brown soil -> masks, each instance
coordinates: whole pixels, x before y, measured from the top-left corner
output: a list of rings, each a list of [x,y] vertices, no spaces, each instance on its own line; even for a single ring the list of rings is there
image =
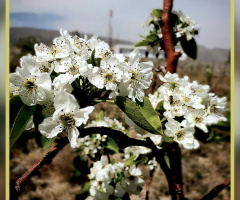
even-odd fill
[[[229,139],[205,144],[200,142],[200,148],[196,150],[190,150],[182,149],[182,162],[184,189],[185,196],[191,200],[196,200],[202,197],[218,184],[222,184],[226,178],[230,175],[230,144]],[[69,182],[72,175],[73,166],[72,163],[75,156],[77,156],[68,144],[53,160],[51,164],[45,166],[40,169],[38,174],[34,176],[30,179],[22,190],[18,200],[70,200],[75,199],[75,194],[79,193],[81,189],[81,185]],[[27,141],[26,149],[29,153],[23,153],[22,149],[12,148],[10,154],[10,182],[11,186],[10,193],[12,191],[15,181],[29,168],[37,161],[44,156],[49,149],[43,150],[36,145],[35,140],[32,138]],[[196,67],[196,64],[188,64],[193,66],[191,70],[187,67],[187,63],[179,63],[178,71],[182,74],[188,74],[192,80],[198,80],[199,83],[209,83],[212,87],[212,91],[220,96],[225,95],[230,101],[230,93],[229,89],[230,83],[230,78],[227,70],[222,70],[218,76],[213,76],[210,81],[206,80],[206,76],[203,65]],[[154,175],[150,188],[149,200],[170,200],[167,181],[163,173],[160,168]],[[116,117],[118,120],[123,121],[124,115],[119,108],[112,104],[108,103],[102,103],[97,105],[95,110],[91,117],[94,118],[96,112],[102,110],[105,116],[109,116],[111,118]],[[230,187],[227,187],[214,199],[225,200],[230,200]],[[146,190],[145,187],[139,196],[132,195],[131,200],[145,199]],[[147,180],[149,175],[149,169],[145,166],[141,166],[144,179]],[[229,132],[217,130],[217,134],[224,136],[230,136]],[[229,69],[229,63],[224,67]]]

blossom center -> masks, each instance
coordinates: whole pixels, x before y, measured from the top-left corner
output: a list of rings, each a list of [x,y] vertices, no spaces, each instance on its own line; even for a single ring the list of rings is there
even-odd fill
[[[87,43],[85,41],[81,41],[80,38],[76,37],[78,38],[74,38],[74,40],[73,45],[80,50],[85,49],[83,48],[87,47]]]
[[[218,109],[217,110],[216,105],[212,105],[210,109],[210,112],[213,113],[217,113]]]
[[[174,100],[174,98],[171,94],[169,97],[169,101],[170,105],[174,106],[180,102],[179,100]]]
[[[62,124],[65,128],[69,128],[75,126],[75,119],[74,119],[72,114],[67,114],[65,115],[66,114],[62,115],[58,118],[61,120]]]
[[[201,123],[203,120],[203,118],[199,116],[195,116],[197,117],[194,117],[194,122],[197,123]]]
[[[24,86],[26,89],[31,91],[37,88],[37,86],[35,82],[35,79],[31,78],[33,79],[26,79],[24,82]]]
[[[43,65],[42,66],[40,69],[41,74],[42,73],[46,72],[49,73],[50,72],[49,68]]]
[[[52,45],[50,48],[49,54],[53,56],[54,58],[56,55],[57,54],[61,51],[59,50],[54,46],[56,45]]]
[[[79,66],[73,65],[69,67],[68,72],[69,74],[74,75],[78,74],[79,72]]]
[[[190,98],[189,98],[185,96],[184,98],[183,96],[183,101],[185,102],[189,102],[190,100]]]
[[[115,77],[113,73],[110,73],[108,72],[103,75],[105,84],[107,84],[109,82],[115,82]]]
[[[111,54],[112,53],[108,50],[102,50],[100,54],[100,55],[102,58],[103,59],[110,58]]]
[[[181,130],[176,133],[174,134],[176,135],[178,140],[180,140],[184,137],[185,133]]]
[[[137,71],[135,71],[131,70],[130,72],[132,75],[130,81],[131,83],[139,79],[139,74],[141,74]]]

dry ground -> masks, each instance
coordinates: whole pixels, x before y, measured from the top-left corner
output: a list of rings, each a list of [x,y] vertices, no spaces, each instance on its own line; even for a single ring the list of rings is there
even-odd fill
[[[228,138],[227,140],[205,144],[200,143],[200,148],[196,150],[190,150],[182,149],[182,162],[184,189],[185,195],[188,199],[193,200],[199,199],[216,185],[223,183],[225,179],[230,175],[230,142]],[[68,144],[54,159],[52,163],[41,168],[38,174],[31,178],[29,182],[24,187],[19,198],[21,200],[71,200],[75,198],[75,194],[81,190],[81,186],[75,183],[69,181],[72,175],[73,166],[72,163],[75,154]],[[214,71],[215,76],[212,76],[210,81],[206,79],[206,75],[205,66],[209,63],[195,63],[191,61],[185,62],[179,62],[178,72],[182,75],[187,73],[192,80],[198,80],[199,83],[210,84],[213,92],[220,96],[225,95],[230,102],[230,93],[229,88],[230,84],[229,69],[229,64],[216,65],[210,64]],[[48,151],[40,149],[36,144],[34,139],[30,137],[25,148],[26,153],[23,152],[23,149],[12,149],[10,153],[10,175],[11,189],[17,179],[30,167]],[[168,187],[165,176],[161,170],[155,172],[150,188],[150,200],[169,200]],[[102,103],[96,106],[96,112],[102,110],[106,116],[111,118],[115,117],[122,122],[124,115],[116,106],[106,103]],[[226,200],[230,200],[230,186],[221,192],[216,199]],[[149,169],[145,166],[141,166],[143,173],[144,179],[147,180],[149,175]],[[132,195],[130,200],[145,199],[145,187],[139,197]],[[218,134],[225,136],[230,136],[229,132],[218,130]],[[160,83],[152,84],[152,89],[145,91],[148,93],[153,91]],[[155,63],[156,67],[160,63]]]

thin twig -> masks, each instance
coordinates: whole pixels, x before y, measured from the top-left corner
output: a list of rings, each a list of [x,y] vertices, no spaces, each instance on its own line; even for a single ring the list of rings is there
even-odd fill
[[[224,183],[216,186],[207,194],[202,198],[200,199],[203,200],[210,200],[217,196],[223,189],[230,185],[230,178],[227,178]]]
[[[92,128],[88,128],[80,130],[80,137],[84,137],[91,134],[98,133],[102,135],[107,135],[112,138],[116,140],[120,140],[119,147],[124,148],[130,146],[144,146],[149,148],[153,151],[157,153],[159,150],[154,144],[151,139],[146,140],[146,141],[134,139],[129,137],[122,132],[120,131],[114,130],[110,128],[104,127],[90,127]],[[31,167],[27,171],[27,172],[22,175],[16,182],[15,187],[16,194],[12,195],[17,195],[21,190],[22,187],[27,180],[35,174],[40,168],[46,164],[50,164],[52,160],[63,147],[67,144],[68,144],[68,140],[66,136],[65,138],[59,140],[59,143],[54,147],[42,158],[38,161]]]
[[[182,181],[181,172],[181,162],[179,166],[179,160],[181,159],[179,155],[180,151],[178,149],[179,147],[177,143],[165,144],[163,149],[158,149],[151,139],[147,137],[146,141],[132,138],[128,137],[127,135],[120,131],[105,127],[92,127],[80,130],[80,137],[84,137],[88,135],[97,133],[101,135],[106,135],[114,139],[119,141],[118,143],[120,148],[125,148],[129,146],[142,146],[150,148],[155,156],[157,161],[160,165],[164,172],[167,178],[169,185],[170,191],[174,191],[175,199],[182,199],[183,195],[182,190],[182,184],[181,179]],[[57,154],[68,142],[67,136],[64,138],[59,140],[59,143],[54,147],[41,159],[36,163],[25,173],[16,181],[15,189],[17,194],[21,191],[21,189],[25,182],[37,172],[40,168],[46,164],[50,164],[52,160]],[[170,170],[165,161],[164,156],[165,152],[168,152],[171,166],[175,165],[178,170],[174,169],[173,166]],[[220,184],[221,188],[217,186],[214,190],[215,192],[218,191],[220,192],[223,188]],[[230,184],[226,181],[224,184],[224,188]],[[151,182],[151,179],[148,183],[148,186]],[[205,196],[202,200],[206,200]],[[148,187],[147,190],[148,192]]]
[[[25,173],[16,181],[15,188],[16,192],[20,192],[22,187],[26,181],[36,173],[42,166],[46,164],[50,164],[52,160],[63,147],[67,144],[68,144],[68,139],[66,138],[64,138],[60,140],[58,144],[54,147],[43,157],[38,161]]]
[[[149,200],[149,185],[151,184],[153,177],[153,175],[155,171],[154,169],[152,170],[150,170],[150,175],[147,181],[146,186],[146,198],[144,199]]]

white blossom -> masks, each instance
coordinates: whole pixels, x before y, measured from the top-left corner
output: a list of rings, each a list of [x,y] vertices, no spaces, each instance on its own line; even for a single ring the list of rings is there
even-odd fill
[[[31,70],[36,67],[34,66],[28,68],[23,66],[23,68],[21,68],[17,69],[15,73],[11,73],[10,76],[10,82],[17,90],[22,100],[25,104],[29,106],[38,104],[42,104],[46,97],[46,93],[50,92],[51,90],[51,86],[52,84],[51,79],[48,73],[31,73]]]
[[[63,131],[66,132],[72,148],[76,148],[78,145],[77,140],[78,142],[78,137],[80,133],[76,127],[78,127],[83,124],[87,124],[86,123],[89,117],[89,114],[93,111],[94,107],[93,106],[89,106],[79,110],[79,106],[73,96],[65,92],[63,92],[56,96],[54,100],[54,105],[55,111],[51,117],[45,118],[43,122],[39,125],[39,130],[42,134],[48,138],[52,138],[56,136]]]
[[[191,126],[185,120],[180,123],[173,119],[168,119],[168,121],[165,125],[166,128],[165,133],[167,136],[172,137],[174,141],[184,146],[184,148],[190,149],[193,148],[197,148],[199,145],[197,141],[195,140],[193,135],[195,131],[193,127],[189,127]]]
[[[126,82],[121,82],[119,87],[120,89],[120,95],[124,96],[128,96],[133,102],[136,99],[140,101],[143,101],[144,93],[143,89],[145,89],[149,88],[150,84],[151,84],[153,75],[152,71],[153,65],[151,62],[145,62],[139,63],[141,56],[138,49],[136,49],[131,52],[129,56],[128,67],[128,81]]]

